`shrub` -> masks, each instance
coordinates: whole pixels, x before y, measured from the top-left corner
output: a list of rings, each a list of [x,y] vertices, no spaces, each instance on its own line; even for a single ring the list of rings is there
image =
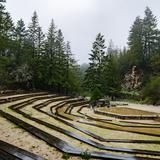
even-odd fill
[[[70,154],[66,153],[63,153],[62,158],[62,159],[67,160],[70,158]]]
[[[81,158],[87,160],[89,160],[91,157],[90,152],[89,154],[88,150],[85,151],[81,153]]]
[[[151,81],[147,83],[142,92],[142,96],[143,96],[145,102],[151,104],[155,105],[159,105],[160,103],[160,76],[156,77],[155,77],[150,80]]]
[[[102,98],[102,93],[99,88],[96,87],[91,93],[91,99],[92,101],[97,100]]]

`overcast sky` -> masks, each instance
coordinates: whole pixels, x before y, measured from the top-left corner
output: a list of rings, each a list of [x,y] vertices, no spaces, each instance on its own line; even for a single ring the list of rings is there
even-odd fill
[[[105,35],[106,42],[109,42],[111,38],[115,45],[121,48],[126,45],[129,30],[135,19],[135,17],[139,15],[143,17],[146,6],[149,6],[153,12],[153,14],[157,17],[159,29],[160,27],[160,0],[7,0],[6,6],[8,11],[10,12],[14,21],[15,22],[21,18],[25,21],[27,27],[34,11],[37,11],[39,18],[40,24],[45,32],[46,32],[52,18],[53,18],[58,28],[62,29],[66,41],[70,41],[72,49],[73,54],[75,54],[75,58],[81,63],[88,62],[88,55],[90,52],[92,45],[92,43],[95,39],[96,35],[100,32]]]

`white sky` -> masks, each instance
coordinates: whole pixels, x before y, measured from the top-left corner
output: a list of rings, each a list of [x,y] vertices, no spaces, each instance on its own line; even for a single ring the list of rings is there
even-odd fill
[[[7,0],[6,6],[12,17],[15,22],[21,18],[24,20],[27,27],[34,11],[37,11],[39,18],[40,24],[45,32],[46,32],[52,18],[54,19],[56,25],[63,31],[64,35],[66,41],[70,41],[73,54],[75,54],[75,58],[81,63],[88,62],[88,55],[92,47],[92,43],[95,39],[96,35],[100,32],[105,35],[106,42],[109,42],[110,39],[112,39],[115,45],[121,48],[126,45],[129,30],[135,19],[137,15],[143,16],[146,6],[149,6],[157,18],[159,27],[160,29],[160,0]]]

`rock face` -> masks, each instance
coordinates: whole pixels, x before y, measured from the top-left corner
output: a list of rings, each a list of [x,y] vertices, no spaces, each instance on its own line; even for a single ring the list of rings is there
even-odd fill
[[[138,88],[141,86],[143,77],[143,73],[142,70],[139,69],[135,66],[133,66],[131,70],[132,71],[130,71],[126,74],[125,75],[124,82],[122,86],[124,88],[130,90]]]

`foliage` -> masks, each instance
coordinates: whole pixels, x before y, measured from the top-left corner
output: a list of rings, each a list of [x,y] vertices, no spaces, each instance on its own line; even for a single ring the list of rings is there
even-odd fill
[[[159,105],[160,103],[160,76],[158,76],[153,78],[149,81],[151,82],[148,82],[142,92],[143,97],[145,98],[145,102],[150,103],[156,105],[156,104]]]
[[[88,150],[85,151],[81,153],[81,158],[87,160],[89,160],[91,157],[90,152],[89,154]]]
[[[142,70],[143,75],[142,84],[142,89],[146,82],[152,77],[160,74],[159,68],[160,64],[160,32],[157,27],[157,21],[151,10],[147,6],[144,13],[144,18],[137,16],[130,30],[128,40],[128,49],[124,48],[123,50],[119,50],[115,48],[112,41],[109,44],[106,52],[105,49],[105,41],[104,36],[99,33],[97,36],[92,48],[89,60],[90,60],[89,66],[86,72],[84,79],[84,86],[93,94],[97,88],[101,91],[102,95],[107,95],[111,97],[119,97],[121,94],[121,85],[124,81],[125,74],[130,72],[133,66],[135,66],[140,70]]]
[[[152,74],[153,76],[157,76],[160,75],[160,54],[153,54],[150,59],[150,63],[149,61],[150,65],[149,66]]]
[[[31,84],[30,83],[32,79],[32,72],[28,65],[27,64],[23,64],[23,65],[18,67],[15,71],[12,72],[12,75],[16,84],[18,84],[19,87],[22,88],[28,89],[32,86],[30,86]]]
[[[143,46],[142,39],[143,39],[142,35],[143,25],[143,21],[138,15],[135,20],[133,26],[131,28],[130,33],[128,39],[128,44],[130,49],[130,53],[129,51],[128,56],[131,56],[127,58],[129,59],[127,60],[131,60],[132,62],[132,66],[135,65],[138,67],[142,68],[143,66],[144,61]]]
[[[115,48],[112,41],[110,42],[108,47],[106,47],[104,36],[101,33],[97,34],[95,41],[93,43],[89,59],[89,65],[79,67],[73,56],[71,49],[70,43],[65,41],[62,30],[57,28],[52,18],[47,34],[44,34],[38,19],[38,15],[35,11],[27,28],[22,18],[15,24],[13,23],[12,18],[6,10],[4,5],[0,4],[0,88],[9,89],[17,88],[26,89],[37,89],[50,90],[65,94],[71,94],[79,92],[89,95],[91,95],[92,99],[98,99],[105,95],[112,97],[118,97],[120,93],[122,83],[125,75],[133,66],[137,66],[140,70],[143,69],[144,77],[142,87],[147,83],[150,78],[160,75],[160,31],[157,27],[157,20],[150,9],[147,7],[144,13],[144,17],[137,16],[130,30],[128,38],[128,47],[121,50]],[[150,92],[146,88],[148,88],[149,84],[143,89],[147,92],[144,96],[148,97],[149,100],[153,98],[146,94]],[[150,84],[154,89],[155,84]],[[157,94],[156,90],[153,94]],[[157,83],[153,81],[152,83]]]
[[[62,158],[62,159],[67,160],[71,157],[68,153],[63,153]]]
[[[144,70],[142,71],[144,72],[149,71],[149,64],[148,62],[153,53],[156,53],[156,55],[159,51],[159,40],[158,42],[160,35],[157,26],[157,22],[156,18],[153,14],[151,10],[147,7],[146,6],[145,15],[143,19],[142,19],[138,16],[135,21],[132,27],[131,28],[129,36],[128,41],[130,52],[131,53],[134,55],[135,59],[134,64]]]
[[[102,98],[103,94],[102,93],[98,87],[96,87],[91,93],[91,100],[94,100],[92,101],[97,100],[98,100]]]
[[[118,50],[114,48],[114,46],[112,42],[110,42],[110,44],[108,48],[107,49],[107,53],[104,49],[106,48],[105,45],[105,41],[104,36],[103,36],[100,34],[98,34],[94,43],[93,44],[92,54],[90,54],[90,63],[88,68],[86,71],[85,79],[85,83],[92,95],[93,99],[101,98],[104,95],[108,95],[113,97],[118,95],[118,93],[120,89],[120,82],[119,78],[120,78],[119,74],[118,55]]]
[[[85,81],[85,85],[89,90],[93,91],[94,89],[94,88],[98,87],[98,88],[102,89],[103,85],[102,87],[102,75],[103,77],[102,68],[102,64],[105,54],[105,53],[104,49],[106,48],[105,45],[105,41],[104,36],[99,33],[96,37],[96,39],[94,43],[93,44],[93,49],[91,50],[92,52],[89,59],[90,61],[88,69],[86,70]]]
[[[105,58],[103,68],[103,86],[104,94],[107,95],[111,96],[113,98],[114,96],[118,96],[120,89],[121,89],[120,84],[120,80],[118,64],[116,51],[112,49],[111,47],[109,52],[108,52],[106,57]]]
[[[80,84],[79,75],[79,70],[78,66],[75,61],[71,51],[70,43],[64,41],[63,34],[61,30],[56,28],[53,20],[52,20],[46,35],[43,32],[38,20],[38,16],[36,12],[34,12],[28,27],[27,29],[24,22],[21,18],[16,25],[14,25],[9,13],[6,10],[4,5],[0,4],[0,88],[11,88],[18,89],[16,88],[27,89],[44,89],[67,94],[72,93],[78,92]]]
[[[119,72],[121,80],[123,80],[124,76],[133,66],[137,66],[141,71],[142,69],[143,75],[142,88],[144,87],[146,83],[148,83],[149,79],[150,79],[155,76],[159,76],[160,74],[159,67],[160,69],[160,32],[158,28],[157,27],[157,20],[150,9],[146,7],[144,18],[142,18],[138,16],[131,27],[128,39],[128,46],[129,46],[128,50],[124,49],[124,50],[120,52],[120,55],[118,59],[119,67]]]

